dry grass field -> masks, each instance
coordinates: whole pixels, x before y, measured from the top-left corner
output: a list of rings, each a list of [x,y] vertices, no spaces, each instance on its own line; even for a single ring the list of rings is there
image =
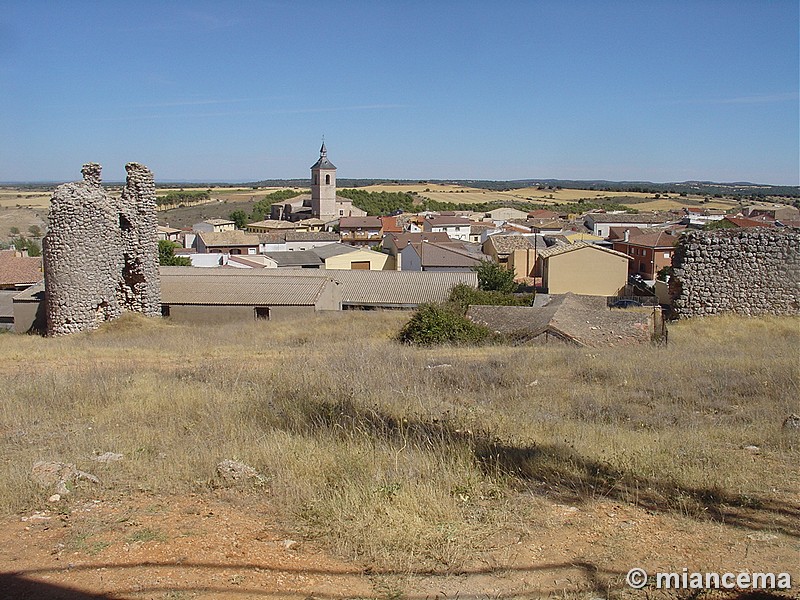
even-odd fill
[[[466,597],[521,597],[535,588],[563,598],[629,597],[621,578],[629,567],[791,571],[796,576],[800,513],[800,432],[780,427],[788,413],[800,413],[799,328],[797,319],[712,318],[674,324],[668,346],[589,350],[558,346],[419,349],[393,341],[408,312],[345,312],[301,322],[265,322],[192,328],[157,320],[125,318],[94,333],[56,339],[0,335],[0,382],[5,396],[0,408],[0,510],[12,524],[18,515],[50,510],[68,517],[60,542],[74,559],[107,561],[127,551],[133,530],[154,553],[186,540],[152,518],[186,519],[186,502],[213,504],[215,512],[235,509],[237,523],[255,533],[268,522],[293,538],[314,545],[369,576],[377,598],[426,597],[429,592]],[[31,467],[37,459],[71,463],[100,477],[100,486],[80,482],[56,507],[46,501],[52,492],[31,481]],[[226,457],[246,462],[265,476],[264,484],[227,487],[215,474],[215,465]],[[93,500],[115,508],[104,521],[86,521],[83,506]],[[90,459],[106,450],[125,454],[121,462],[103,465]],[[194,542],[205,548],[219,531],[210,530]],[[120,518],[139,525],[120,529]]]
[[[20,208],[47,209],[49,206],[51,191],[29,191],[13,188],[0,188],[0,208]]]
[[[589,200],[600,198],[633,198],[645,200],[654,198],[653,194],[633,192],[608,192],[592,190],[567,189],[551,190],[540,190],[536,188],[522,188],[505,191],[485,190],[464,186],[429,183],[421,184],[386,184],[367,186],[361,189],[371,192],[414,192],[423,197],[442,202],[465,203],[471,203],[525,201],[541,204],[570,203],[580,199]]]

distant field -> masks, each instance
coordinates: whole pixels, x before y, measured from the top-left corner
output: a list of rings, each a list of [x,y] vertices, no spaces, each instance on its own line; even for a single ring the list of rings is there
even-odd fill
[[[455,185],[433,184],[383,184],[358,188],[370,192],[415,192],[422,197],[442,202],[463,203],[512,202],[526,201],[538,204],[570,203],[581,199],[590,200],[601,198],[619,198],[649,200],[655,200],[654,194],[635,192],[610,192],[594,190],[576,189],[542,190],[532,187],[515,189],[506,191],[488,190]],[[674,206],[681,206],[685,205],[676,198]],[[637,202],[637,208],[642,205]],[[702,199],[699,196],[693,199]]]
[[[45,208],[49,207],[49,203],[51,191],[26,191],[10,188],[0,189],[0,208],[15,208],[19,207],[34,208]]]
[[[653,200],[648,202],[631,205],[632,207],[642,211],[650,211],[663,210],[678,209],[688,205],[687,202],[676,199],[662,199]],[[700,205],[705,208],[718,208],[728,210],[739,206],[738,201],[729,200],[716,199]]]

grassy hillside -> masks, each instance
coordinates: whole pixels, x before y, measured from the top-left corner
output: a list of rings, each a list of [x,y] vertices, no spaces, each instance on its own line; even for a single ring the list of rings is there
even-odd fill
[[[263,323],[196,328],[128,317],[94,333],[56,339],[4,334],[0,346],[0,381],[5,396],[0,408],[0,479],[0,512],[8,514],[45,507],[48,493],[30,480],[31,465],[39,459],[71,463],[102,478],[101,490],[80,485],[71,498],[123,495],[138,491],[167,495],[206,492],[221,483],[213,476],[216,463],[228,457],[247,462],[266,476],[266,486],[239,490],[241,494],[268,494],[276,515],[289,528],[321,540],[338,553],[374,565],[405,569],[456,570],[475,561],[501,535],[525,536],[546,501],[574,505],[608,500],[679,516],[693,522],[718,521],[742,528],[798,536],[800,435],[780,428],[787,414],[800,411],[797,353],[800,343],[798,320],[714,318],[674,324],[667,347],[586,350],[559,346],[420,349],[401,346],[392,339],[409,314],[401,312],[352,312],[320,317],[309,322]],[[125,454],[124,461],[105,466],[89,459],[106,450]]]

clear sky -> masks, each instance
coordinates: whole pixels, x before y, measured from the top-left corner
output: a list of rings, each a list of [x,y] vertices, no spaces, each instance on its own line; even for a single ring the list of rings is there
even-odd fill
[[[95,161],[104,165],[104,180],[123,180],[126,161],[148,164],[158,180],[249,181],[271,178],[308,178],[323,136],[340,178],[437,179],[510,179],[539,178],[680,181],[694,179],[800,185],[800,59],[798,0],[595,0],[459,1],[439,0],[79,1],[0,0],[0,181],[79,180],[81,163]]]

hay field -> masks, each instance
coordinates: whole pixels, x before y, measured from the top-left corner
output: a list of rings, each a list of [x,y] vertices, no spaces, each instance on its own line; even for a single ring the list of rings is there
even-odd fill
[[[460,203],[509,202],[530,202],[536,204],[557,204],[570,203],[579,200],[593,200],[603,198],[640,199],[650,205],[649,200],[655,201],[654,194],[634,192],[609,192],[593,190],[570,189],[550,190],[540,190],[534,187],[514,189],[505,191],[487,190],[466,186],[427,183],[423,184],[382,184],[359,188],[369,192],[413,192],[424,198],[442,202]],[[663,206],[680,207],[685,205],[677,195],[671,200],[663,198]],[[630,207],[639,208],[643,204],[630,202]],[[657,210],[652,207],[643,210]]]
[[[7,514],[44,507],[48,494],[30,480],[31,465],[39,459],[72,463],[101,477],[101,489],[76,489],[74,497],[117,497],[134,492],[164,495],[205,494],[218,486],[214,466],[225,457],[242,460],[264,474],[272,514],[298,535],[316,539],[338,554],[377,568],[456,571],[483,559],[501,536],[525,540],[541,517],[544,505],[591,507],[598,502],[615,503],[685,520],[687,528],[711,524],[779,536],[776,545],[799,534],[800,435],[780,427],[787,414],[799,412],[798,319],[743,319],[722,317],[675,324],[667,347],[583,349],[560,346],[420,349],[398,345],[392,338],[409,315],[403,312],[344,312],[297,322],[260,322],[197,328],[128,317],[91,334],[55,339],[4,334],[0,348],[0,379],[5,399],[0,406],[0,479],[0,512]],[[108,451],[123,453],[126,459],[112,467],[92,462],[91,456]],[[793,550],[786,546],[783,566],[792,569]],[[265,493],[259,488],[238,493]]]
[[[50,197],[53,191],[32,191],[13,188],[0,188],[0,208],[21,208],[44,209],[49,208]]]
[[[696,201],[690,204],[684,201],[680,198],[672,198],[666,199],[662,198],[645,202],[633,204],[630,206],[642,211],[661,211],[675,209],[679,209],[689,205],[705,208],[711,208],[727,210],[737,208],[741,205],[738,201],[733,200],[715,199],[699,204]]]

